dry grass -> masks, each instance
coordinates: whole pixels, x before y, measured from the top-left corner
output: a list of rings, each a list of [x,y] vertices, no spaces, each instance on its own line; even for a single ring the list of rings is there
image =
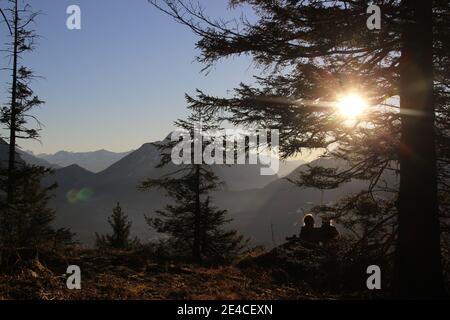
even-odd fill
[[[33,299],[56,300],[67,299],[86,300],[109,299],[157,300],[168,299],[194,299],[203,300],[228,299],[310,299],[315,297],[306,286],[302,286],[278,283],[271,277],[269,272],[248,268],[243,269],[233,265],[217,267],[202,267],[190,264],[163,262],[156,262],[131,253],[119,252],[100,255],[92,251],[79,252],[78,258],[72,260],[70,264],[76,264],[80,266],[82,271],[82,290],[67,290],[64,274],[68,259],[61,257],[56,260],[53,256],[50,263],[41,262],[36,260],[21,267],[19,272],[15,274],[0,274],[0,299]]]

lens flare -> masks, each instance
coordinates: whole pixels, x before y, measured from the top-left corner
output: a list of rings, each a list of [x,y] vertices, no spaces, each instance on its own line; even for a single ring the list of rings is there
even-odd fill
[[[77,197],[78,191],[73,189],[69,191],[68,191],[66,195],[66,197],[67,201],[71,204],[73,204],[77,202]]]
[[[82,202],[87,200],[93,195],[93,191],[91,189],[87,188],[84,188],[80,190],[77,195],[77,199]]]
[[[365,100],[361,97],[357,95],[347,95],[349,96],[345,96],[338,101],[337,106],[339,110],[339,111],[344,117],[352,119],[357,117],[361,115],[365,110],[367,108],[367,104]]]
[[[67,201],[71,204],[75,204],[80,202],[84,202],[88,200],[92,197],[93,193],[93,190],[89,188],[82,188],[81,190],[71,189],[71,190],[67,192],[66,197]]]

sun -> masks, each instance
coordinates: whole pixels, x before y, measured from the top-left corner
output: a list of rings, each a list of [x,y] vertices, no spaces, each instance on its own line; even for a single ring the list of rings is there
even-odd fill
[[[352,118],[357,118],[359,116],[364,112],[367,107],[367,103],[366,102],[361,96],[357,95],[347,95],[338,100],[337,107],[339,111],[344,117],[354,119]]]

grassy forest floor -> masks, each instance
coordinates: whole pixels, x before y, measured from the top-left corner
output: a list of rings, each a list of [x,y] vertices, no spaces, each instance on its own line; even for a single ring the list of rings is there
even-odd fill
[[[258,249],[242,255],[232,263],[217,265],[197,265],[163,258],[152,249],[147,248],[131,251],[101,251],[73,248],[60,251],[40,252],[38,258],[33,254],[33,259],[23,259],[18,261],[11,272],[0,271],[0,299],[77,300],[212,300],[216,299],[231,300],[259,300],[346,299],[369,299],[386,297],[383,290],[368,291],[366,285],[367,276],[366,269],[369,261],[352,260],[344,263],[336,247],[326,247],[308,246],[303,243],[288,242],[269,251]],[[66,273],[68,265],[78,265],[81,270],[81,290],[69,290],[66,285],[67,277]],[[381,268],[387,270],[387,265]]]
[[[231,264],[224,266],[201,266],[177,262],[159,261],[154,261],[150,258],[143,258],[142,253],[130,252],[114,252],[102,253],[90,250],[72,252],[73,258],[69,255],[53,254],[42,255],[39,259],[34,259],[17,267],[14,273],[0,273],[0,299],[41,299],[45,300],[62,299],[90,300],[95,299],[198,299],[202,300],[219,299],[305,299],[332,298],[328,296],[323,296],[313,292],[306,283],[300,284],[295,284],[280,280],[273,276],[273,269],[262,270],[248,265],[243,267],[238,263]],[[65,272],[69,264],[79,265],[81,269],[82,290],[67,290]],[[246,260],[254,258],[247,256]]]

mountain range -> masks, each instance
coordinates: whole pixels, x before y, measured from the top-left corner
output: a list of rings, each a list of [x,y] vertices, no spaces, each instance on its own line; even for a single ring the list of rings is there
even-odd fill
[[[95,173],[102,171],[132,152],[132,151],[118,153],[105,150],[100,150],[92,152],[76,152],[60,151],[53,154],[40,154],[36,155],[36,158],[45,160],[47,162],[60,167],[66,167],[71,165],[76,164],[85,169]]]
[[[146,143],[136,150],[128,153],[105,169],[98,172],[92,172],[78,164],[61,167],[28,153],[18,152],[21,158],[28,163],[49,166],[55,168],[55,173],[45,179],[44,184],[58,183],[51,205],[57,212],[56,225],[71,228],[83,243],[92,244],[95,238],[95,232],[103,233],[109,231],[107,220],[114,206],[118,201],[133,223],[132,232],[146,242],[158,236],[146,225],[144,215],[152,216],[156,210],[162,208],[170,201],[158,189],[144,192],[138,190],[138,185],[147,178],[156,178],[175,169],[174,164],[160,169],[154,168],[159,162],[159,152],[153,143]],[[237,229],[252,240],[254,244],[274,245],[283,242],[284,238],[299,231],[300,222],[305,212],[315,204],[333,202],[352,192],[357,192],[366,186],[365,182],[353,181],[337,189],[324,192],[309,188],[300,189],[285,179],[278,176],[260,176],[260,165],[213,165],[213,170],[224,182],[222,189],[213,193],[214,205],[228,210],[233,220],[231,226]],[[300,164],[292,171],[287,169],[287,177],[294,178],[302,171],[307,169],[307,165],[298,161],[288,165]],[[7,144],[3,141],[0,145],[0,161],[7,159]],[[312,164],[331,166],[330,160],[315,160]],[[83,159],[88,159],[87,155],[92,153],[84,153]]]

